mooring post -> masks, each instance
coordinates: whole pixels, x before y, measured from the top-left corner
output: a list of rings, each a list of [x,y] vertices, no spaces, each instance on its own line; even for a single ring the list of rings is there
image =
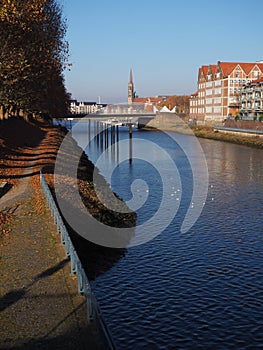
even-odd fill
[[[129,162],[131,165],[132,161],[132,124],[130,120],[129,127],[129,141],[130,139],[129,144]]]
[[[102,122],[100,122],[100,146],[103,151],[103,139],[104,135],[103,128],[104,126]]]
[[[106,127],[106,148],[108,148],[109,134],[109,129],[107,125]]]
[[[129,138],[132,138],[132,124],[130,121],[129,126]]]
[[[117,124],[116,128],[117,138],[117,143],[119,140],[119,127]]]
[[[96,134],[97,146],[99,149],[100,139],[100,132],[99,128],[100,126],[98,120],[96,123]]]
[[[88,124],[88,132],[89,142],[91,138],[91,119],[89,119]]]
[[[132,137],[130,137],[129,142],[129,163],[131,166],[132,162]]]
[[[114,125],[111,125],[111,145],[113,145],[115,141],[114,136]]]

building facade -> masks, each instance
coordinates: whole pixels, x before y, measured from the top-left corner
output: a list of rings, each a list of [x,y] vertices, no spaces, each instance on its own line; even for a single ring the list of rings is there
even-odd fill
[[[241,89],[243,85],[263,77],[263,62],[249,63],[227,62],[219,62],[215,65],[205,65],[199,68],[198,75],[198,91],[190,96],[190,109],[189,118],[193,119],[200,122],[212,122],[223,121],[229,116],[235,116],[239,111],[241,103]]]
[[[107,106],[104,104],[98,104],[95,102],[79,102],[76,100],[71,100],[70,103],[70,113],[73,114],[86,114],[95,113],[101,108]]]
[[[244,117],[251,117],[256,118],[263,117],[263,78],[260,78],[260,79],[252,81],[252,82],[247,84],[242,87],[241,94],[241,103],[240,114]]]

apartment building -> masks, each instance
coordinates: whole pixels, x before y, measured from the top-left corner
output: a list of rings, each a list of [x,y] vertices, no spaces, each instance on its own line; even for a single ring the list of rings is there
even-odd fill
[[[241,103],[240,114],[244,117],[255,117],[257,118],[263,116],[263,78],[260,78],[260,79],[252,81],[252,82],[247,84],[242,87],[241,94]]]
[[[95,102],[79,102],[76,100],[71,100],[70,103],[70,113],[73,114],[86,114],[95,113],[101,108],[107,106],[104,104],[98,104]]]
[[[218,61],[216,65],[204,65],[198,69],[198,91],[190,96],[190,112],[189,117],[200,122],[216,122],[225,120],[229,116],[234,116],[239,110],[241,102],[240,99],[242,86],[253,81],[263,77],[263,62],[250,63],[228,62],[222,62]]]

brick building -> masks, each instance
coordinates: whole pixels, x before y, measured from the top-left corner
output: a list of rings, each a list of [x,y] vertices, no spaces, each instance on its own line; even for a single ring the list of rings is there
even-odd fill
[[[239,110],[241,103],[241,89],[243,85],[263,77],[263,62],[249,63],[227,62],[219,62],[215,65],[204,65],[198,69],[198,91],[190,96],[190,112],[189,117],[198,121],[199,122],[216,122],[225,120],[229,116],[234,116]]]

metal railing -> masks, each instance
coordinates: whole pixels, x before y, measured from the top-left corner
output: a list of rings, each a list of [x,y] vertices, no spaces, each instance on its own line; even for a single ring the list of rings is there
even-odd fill
[[[95,321],[99,327],[99,330],[102,337],[104,347],[111,350],[115,350],[116,348],[112,339],[111,335],[103,317],[96,299],[91,289],[90,284],[80,260],[64,223],[58,209],[51,192],[46,182],[42,172],[40,172],[40,181],[47,201],[50,209],[54,218],[54,223],[56,224],[58,233],[60,234],[61,243],[65,246],[65,250],[66,256],[70,259],[71,267],[71,273],[77,275],[78,287],[78,293],[86,296],[87,310],[87,321],[90,322]]]

